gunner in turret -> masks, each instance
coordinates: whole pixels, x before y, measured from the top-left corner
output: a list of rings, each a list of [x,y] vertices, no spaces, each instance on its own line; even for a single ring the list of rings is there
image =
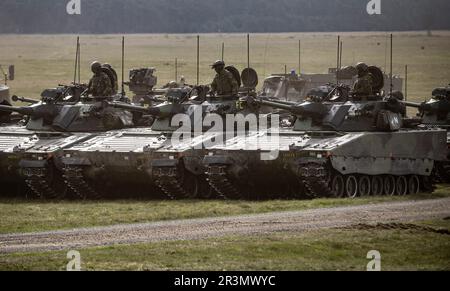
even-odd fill
[[[102,72],[102,67],[100,63],[95,60],[91,65],[91,69],[94,74],[89,83],[88,89],[88,93],[95,97],[108,97],[113,95],[114,91],[111,80],[106,73]]]
[[[356,65],[356,68],[358,72],[358,78],[353,87],[353,95],[356,97],[364,97],[373,95],[373,79],[369,71],[369,67],[364,63],[361,62]]]
[[[225,69],[225,64],[222,60],[218,60],[211,66],[217,73],[211,85],[211,92],[220,96],[237,96],[239,87],[238,82],[237,82],[232,73],[231,73]]]

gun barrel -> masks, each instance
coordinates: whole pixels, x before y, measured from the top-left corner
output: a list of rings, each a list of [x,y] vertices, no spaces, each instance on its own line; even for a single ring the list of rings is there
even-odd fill
[[[35,104],[39,103],[40,101],[37,100],[24,97],[20,97],[15,95],[12,96],[12,101],[14,102],[18,102],[18,101],[26,103]]]
[[[298,105],[298,102],[290,101],[281,100],[277,99],[268,98],[267,100],[269,101],[273,101],[281,104],[289,105],[293,106]]]
[[[403,101],[403,105],[404,104],[409,107],[417,108],[421,108],[422,106],[422,104],[408,101]]]
[[[321,118],[325,116],[328,112],[328,108],[324,105],[320,103],[304,102],[300,104],[296,103],[292,104],[287,104],[284,102],[260,100],[256,100],[257,103],[268,106],[288,111],[296,115],[315,118]]]
[[[160,113],[159,109],[152,107],[146,107],[133,105],[124,103],[112,102],[107,102],[107,105],[112,107],[114,108],[126,110],[133,112],[141,113],[143,114],[156,116]]]
[[[0,111],[7,112],[16,112],[23,115],[31,115],[35,112],[34,111],[32,108],[26,107],[18,107],[14,106],[0,105]]]
[[[261,105],[263,105],[279,109],[287,110],[292,112],[293,108],[294,108],[293,104],[290,105],[283,102],[280,102],[272,100],[271,101],[258,99],[257,100],[254,100]]]

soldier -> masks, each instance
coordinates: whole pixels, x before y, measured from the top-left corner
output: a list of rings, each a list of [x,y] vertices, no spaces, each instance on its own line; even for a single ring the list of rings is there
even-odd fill
[[[92,96],[97,97],[107,97],[112,95],[114,91],[112,87],[111,81],[107,74],[102,71],[100,62],[94,61],[91,65],[91,69],[94,74],[89,83],[88,90],[88,94],[92,94]]]
[[[367,96],[373,95],[372,78],[371,74],[369,72],[369,67],[364,63],[359,63],[355,66],[358,72],[358,79],[355,83],[353,89],[353,94],[358,97]]]
[[[236,96],[238,93],[239,86],[234,76],[230,72],[225,69],[225,63],[221,60],[217,61],[211,66],[217,73],[211,85],[211,90],[213,94],[225,96]]]
[[[114,79],[112,82],[113,84],[113,90],[114,90],[113,94],[116,94],[118,90],[118,77],[116,72],[110,64],[106,63],[102,66],[110,71],[111,75]]]

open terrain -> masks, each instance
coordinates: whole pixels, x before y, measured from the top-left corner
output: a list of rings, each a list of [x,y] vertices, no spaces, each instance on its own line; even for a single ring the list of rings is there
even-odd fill
[[[301,232],[317,229],[327,228],[346,227],[364,223],[410,222],[431,219],[441,219],[450,217],[450,197],[445,199],[418,201],[395,202],[367,205],[286,212],[274,212],[265,214],[189,220],[177,220],[140,224],[116,225],[105,227],[89,228],[60,231],[0,235],[0,253],[38,251],[83,248],[95,246],[105,246],[119,244],[133,244],[141,242],[149,242],[187,240],[191,240],[230,235],[261,234],[284,231]]]
[[[16,64],[17,80],[10,83],[14,94],[37,98],[43,89],[55,86],[59,83],[70,83],[73,79],[76,35],[0,35],[0,64]],[[301,40],[301,72],[327,72],[328,68],[336,66],[337,33],[282,33],[280,34],[251,34],[251,66],[257,70],[261,79],[271,73],[284,72],[285,64],[288,71],[298,68],[298,41]],[[410,100],[421,101],[430,96],[432,89],[449,83],[450,67],[450,31],[435,31],[429,37],[426,32],[404,32],[394,33],[393,68],[395,74],[404,76],[405,65],[409,65],[408,89]],[[160,87],[175,78],[175,58],[178,58],[178,76],[184,75],[190,83],[196,83],[196,35],[182,34],[140,34],[138,35],[126,35],[126,54],[125,75],[130,68],[151,66],[156,68]],[[221,44],[225,42],[225,61],[241,69],[246,67],[247,58],[246,35],[242,34],[201,34],[200,83],[206,84],[212,82],[213,74],[209,66],[212,62],[221,57]],[[389,70],[388,41],[388,34],[383,32],[345,32],[340,34],[343,41],[343,65],[351,65],[361,61]],[[93,60],[110,63],[120,72],[121,56],[121,35],[81,35],[81,48],[82,82],[87,82],[91,74],[89,66]]]
[[[371,205],[242,216],[212,219],[203,219],[116,226],[75,230],[0,236],[0,270],[53,270],[64,269],[66,263],[65,252],[72,249],[80,250],[83,269],[100,270],[116,269],[139,270],[281,270],[365,270],[367,251],[376,250],[382,254],[382,265],[385,270],[450,270],[449,234],[450,198],[435,200],[384,203]]]
[[[363,197],[355,199],[330,199],[296,200],[252,201],[222,201],[218,200],[212,201],[191,200],[173,201],[132,200],[92,201],[50,201],[15,199],[0,199],[0,234],[34,232],[78,228],[82,227],[105,226],[117,224],[144,223],[148,222],[211,217],[265,213],[285,211],[293,211],[344,206],[351,206],[386,202],[435,199],[450,197],[450,186],[441,186],[432,194],[423,194],[400,197]]]

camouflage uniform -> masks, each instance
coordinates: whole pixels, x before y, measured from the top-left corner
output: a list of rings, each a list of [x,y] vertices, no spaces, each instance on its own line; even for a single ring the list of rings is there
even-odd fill
[[[215,77],[211,85],[211,90],[219,95],[237,95],[238,91],[238,84],[232,73],[224,69],[218,73]]]
[[[94,74],[89,83],[89,93],[90,93],[95,97],[107,97],[112,95],[114,91],[112,87],[111,81],[107,74],[102,72],[97,72],[99,73]]]
[[[373,83],[371,74],[368,73],[363,76],[359,77],[357,81],[355,83],[353,89],[353,93],[358,96],[368,96],[373,95],[373,87],[372,83]]]

